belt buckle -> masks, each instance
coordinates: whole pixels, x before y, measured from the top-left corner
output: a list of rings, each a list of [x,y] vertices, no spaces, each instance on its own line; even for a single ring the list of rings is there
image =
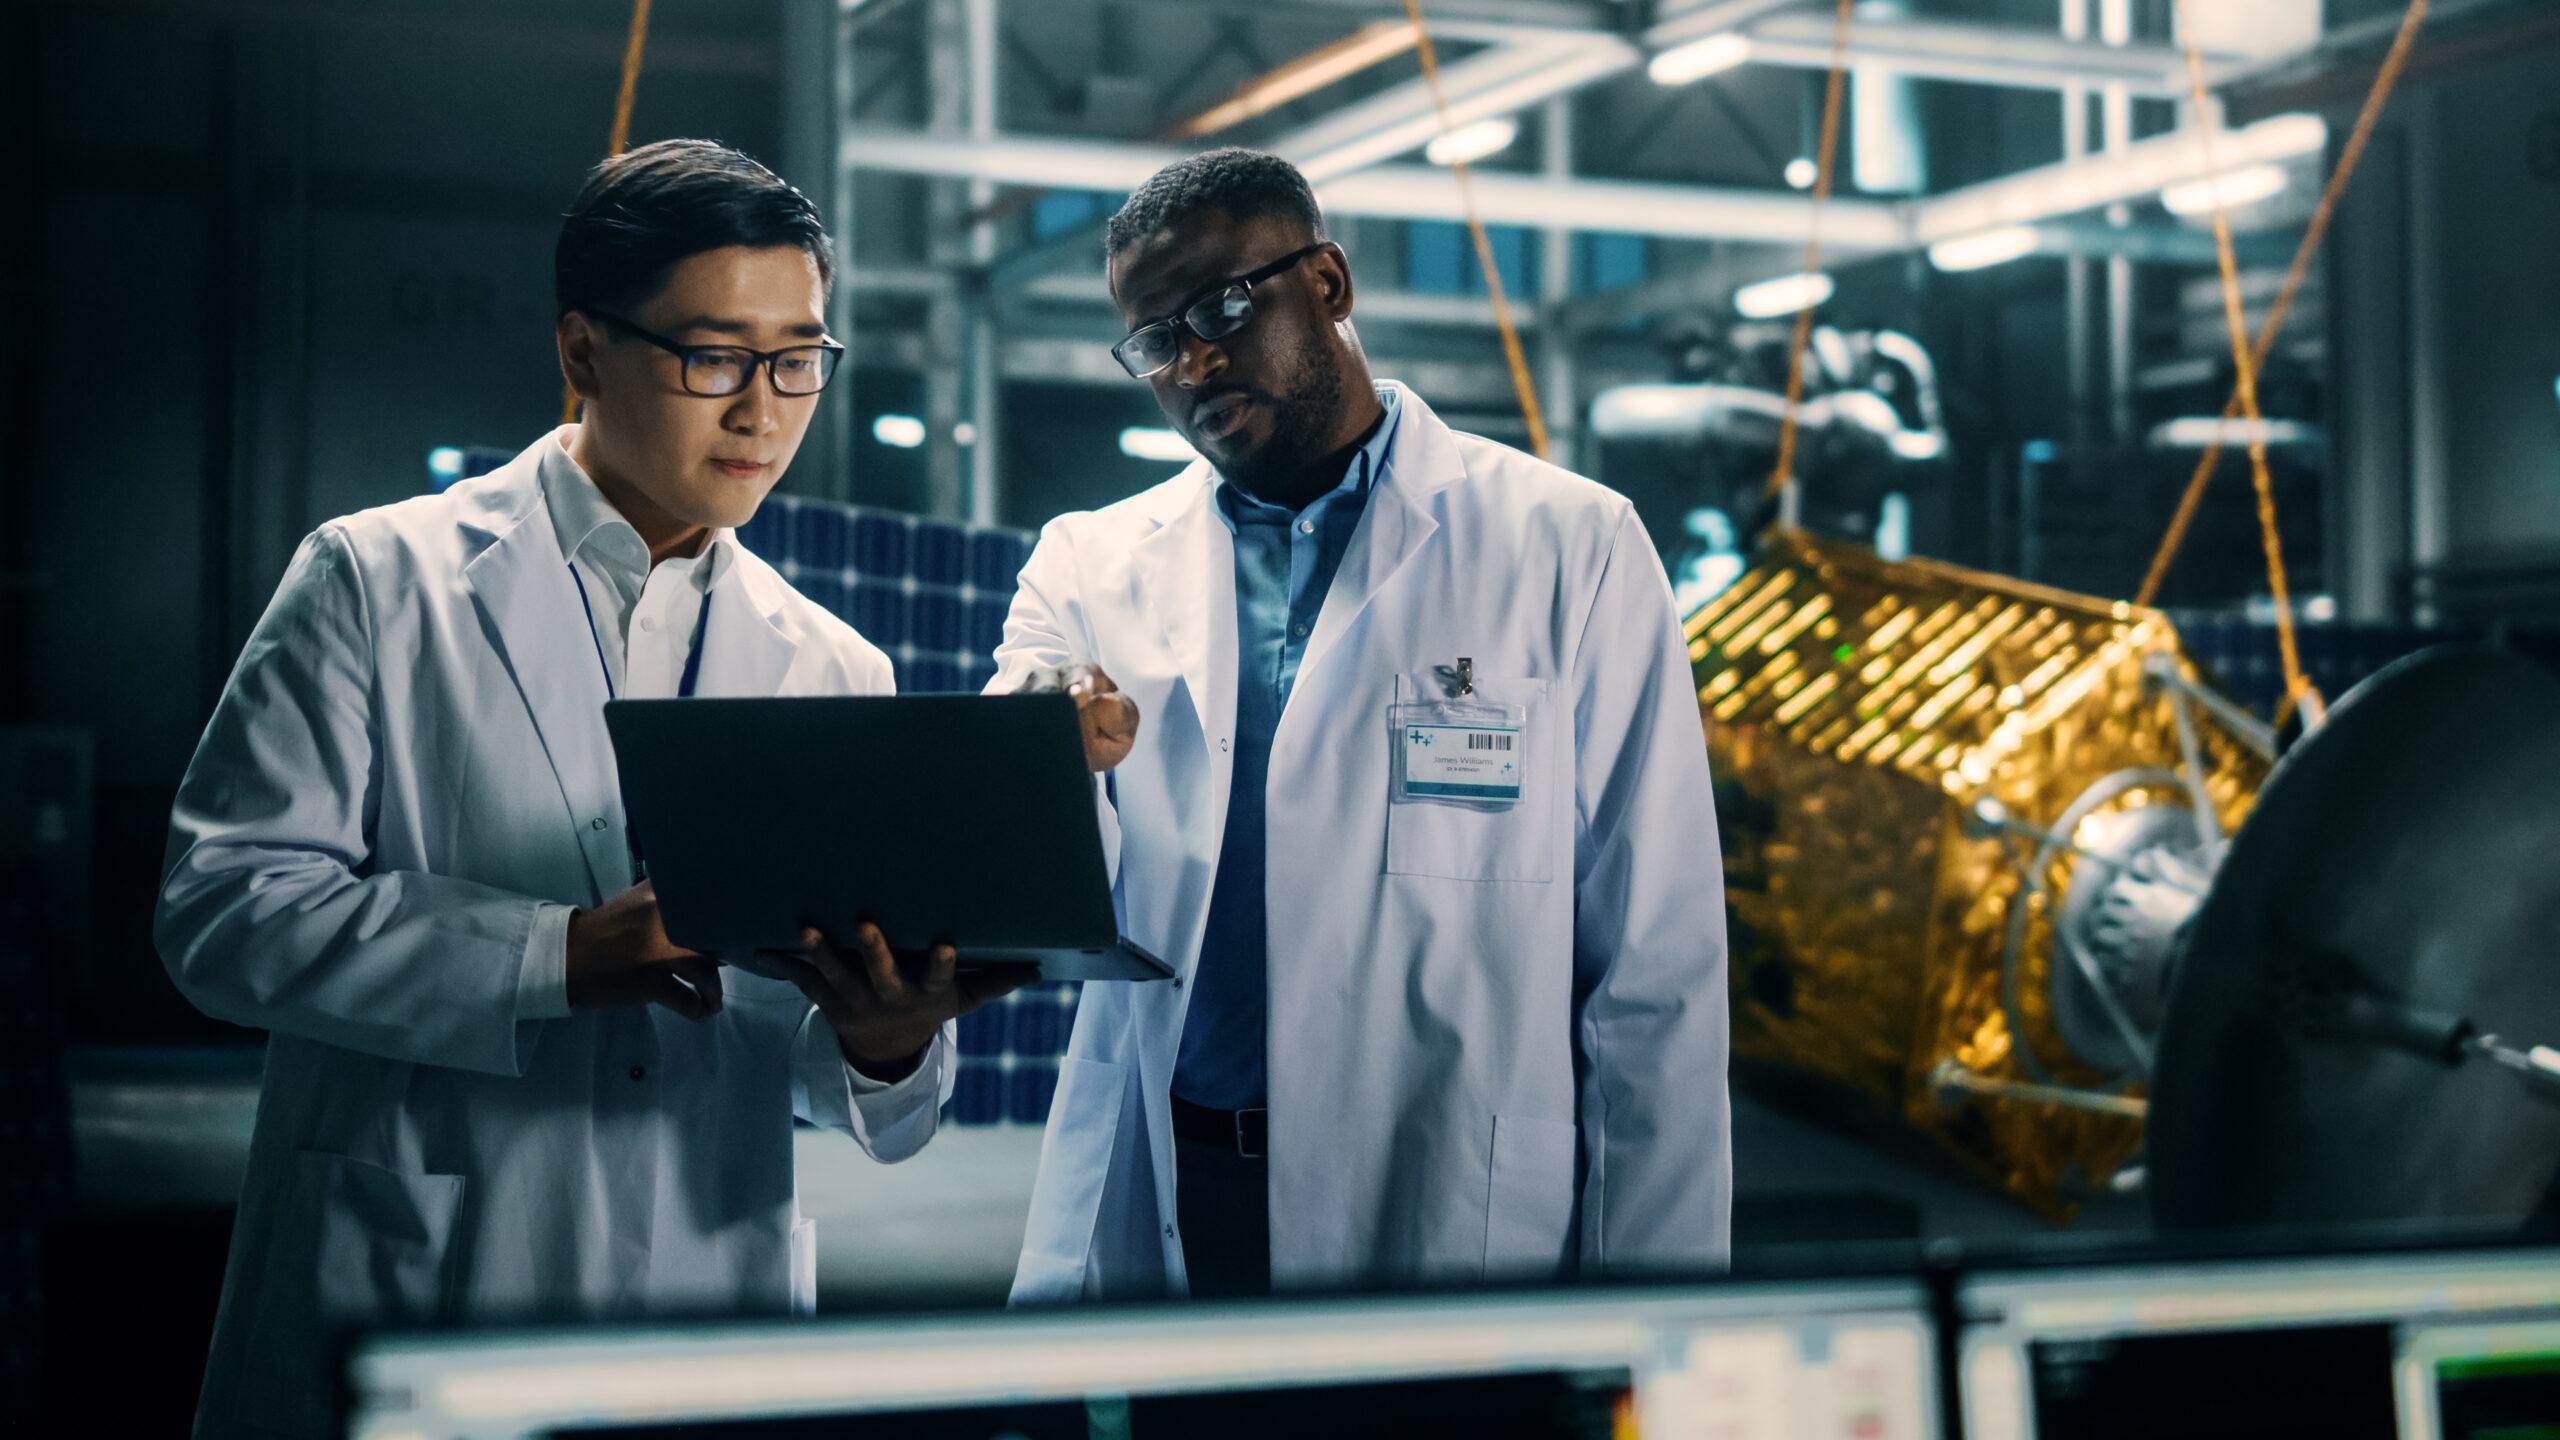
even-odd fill
[[[1234,1114],[1236,1150],[1240,1158],[1267,1158],[1267,1108],[1238,1109]],[[1258,1149],[1249,1137],[1252,1131],[1257,1129],[1262,1131],[1263,1146]]]

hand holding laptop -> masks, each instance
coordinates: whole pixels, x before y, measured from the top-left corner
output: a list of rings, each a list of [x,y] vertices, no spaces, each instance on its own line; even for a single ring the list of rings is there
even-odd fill
[[[857,927],[847,951],[839,951],[814,927],[803,928],[801,952],[761,952],[761,956],[808,998],[834,1030],[848,1062],[871,1079],[896,1082],[912,1072],[943,1024],[1040,978],[1036,964],[993,965],[960,972],[953,946],[938,943],[919,956],[897,957],[878,928],[866,922]]]

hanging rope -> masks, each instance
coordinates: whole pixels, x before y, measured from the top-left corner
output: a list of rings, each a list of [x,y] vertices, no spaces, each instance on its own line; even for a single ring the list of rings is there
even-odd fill
[[[2292,261],[2261,329],[2251,358],[2254,365],[2263,367],[2286,320],[2387,102],[2402,72],[2431,0],[2412,0]],[[2188,532],[2204,492],[2221,459],[2224,447],[2218,435],[2201,457],[2135,598],[2144,607],[2153,603]],[[2236,389],[2222,412],[2225,422],[2238,415],[2241,399]]]
[[[1818,148],[1816,177],[1811,198],[1811,224],[1799,274],[1818,274],[1821,256],[1821,213],[1834,185],[1835,161],[1854,0],[1839,0],[1834,21],[1832,55],[1826,85]],[[1805,359],[1812,331],[1814,306],[1808,304],[1796,314],[1789,355],[1786,399],[1775,465],[1765,488],[1764,501],[1777,499],[1791,480],[1799,433]]]
[[[2227,213],[2216,191],[2211,210],[2226,316],[2236,373],[2235,395],[2223,412],[2226,424],[2236,412],[2248,429],[2248,449],[2255,502],[2285,684],[2278,720],[2298,709],[2315,725],[2325,717],[2325,702],[2303,670],[2256,387],[2256,374],[2269,353],[2304,275],[2410,51],[2430,0],[2412,0],[2342,156],[2254,348],[2248,340]],[[2151,603],[2185,535],[2222,451],[2218,440],[2205,451],[2140,592],[2140,603]],[[2220,175],[2211,151],[2217,123],[2205,83],[2200,47],[2190,42],[2185,52],[2208,178]]]
[[[619,86],[608,142],[607,158],[619,157],[627,148],[632,115],[648,30],[651,0],[635,0],[628,30]],[[564,382],[561,424],[573,423],[577,418],[578,400],[574,390]]]
[[[1462,161],[1450,166],[1458,186],[1466,223],[1487,287],[1505,359],[1528,432],[1532,452],[1544,459],[1550,456],[1548,433],[1500,271],[1475,202],[1470,165]],[[1451,132],[1448,107],[1432,42],[1418,0],[1402,0],[1413,30],[1415,47],[1443,137]]]

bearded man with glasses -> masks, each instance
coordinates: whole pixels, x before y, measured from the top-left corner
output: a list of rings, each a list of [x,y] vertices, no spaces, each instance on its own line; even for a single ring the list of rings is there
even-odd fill
[[[1106,228],[1110,285],[1127,330],[1112,352],[1202,458],[1163,486],[1048,526],[1022,574],[991,688],[1011,689],[1078,662],[1113,676],[1149,726],[1106,784],[1124,932],[1178,968],[1173,985],[1086,987],[1060,1077],[1014,1290],[1016,1301],[1531,1279],[1718,1266],[1727,1252],[1730,1204],[1724,920],[1712,793],[1684,644],[1660,561],[1626,499],[1528,455],[1448,428],[1410,388],[1373,378],[1352,325],[1356,287],[1302,174],[1275,156],[1228,148],[1176,162],[1137,190]]]

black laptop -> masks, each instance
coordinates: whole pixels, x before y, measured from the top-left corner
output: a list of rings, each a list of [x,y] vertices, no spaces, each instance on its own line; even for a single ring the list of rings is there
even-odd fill
[[[965,965],[1034,962],[1050,980],[1169,979],[1172,969],[1118,933],[1094,796],[1073,701],[1062,693],[1024,695],[622,700],[605,707],[630,825],[654,880],[668,934],[680,946],[748,961],[756,949],[795,949],[804,923],[840,940],[866,919],[879,927],[893,950],[918,951],[947,940]]]

